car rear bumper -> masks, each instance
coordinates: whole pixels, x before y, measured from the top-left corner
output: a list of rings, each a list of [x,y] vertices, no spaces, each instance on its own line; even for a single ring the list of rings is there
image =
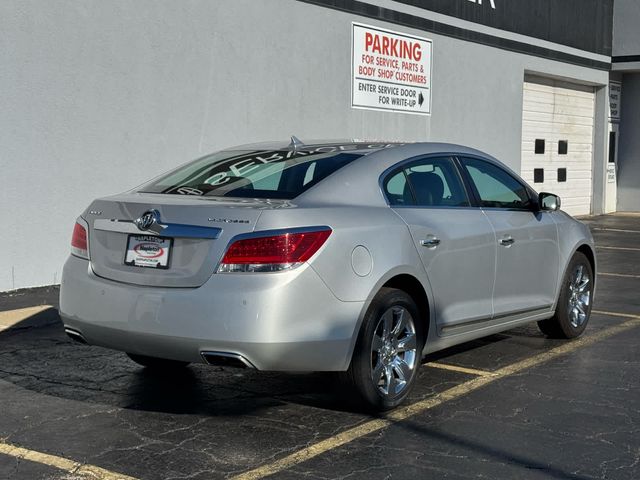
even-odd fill
[[[60,314],[66,328],[79,332],[89,344],[145,355],[192,362],[204,362],[201,352],[223,352],[241,356],[251,365],[260,370],[313,371],[339,371],[348,368],[358,320],[365,302],[342,302],[333,295],[312,268],[306,265],[288,272],[257,274],[215,274],[199,288],[164,288],[139,286],[115,282],[95,276],[86,260],[71,256],[64,265],[60,297]]]

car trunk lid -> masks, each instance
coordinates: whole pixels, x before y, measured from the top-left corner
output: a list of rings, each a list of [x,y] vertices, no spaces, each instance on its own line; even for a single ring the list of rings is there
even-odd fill
[[[251,199],[224,199],[220,198],[132,193],[95,200],[84,215],[89,225],[89,247],[91,267],[96,275],[110,280],[138,285],[165,287],[197,287],[205,283],[214,272],[230,240],[236,235],[253,231],[262,210],[279,207],[287,201]],[[145,251],[145,247],[161,251],[154,244],[160,238],[168,238],[168,242],[160,243],[162,250],[168,248],[168,256],[161,260],[167,262],[166,268],[140,266],[139,262],[152,255]],[[127,253],[128,247],[137,245],[135,252]],[[147,220],[148,225],[141,225],[140,219]],[[148,212],[154,212],[152,222]],[[142,256],[134,259],[142,251]]]

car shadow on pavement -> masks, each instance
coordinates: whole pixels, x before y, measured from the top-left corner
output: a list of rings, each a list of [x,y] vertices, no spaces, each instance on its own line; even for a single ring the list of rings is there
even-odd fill
[[[358,406],[345,397],[335,374],[323,373],[294,373],[266,372],[193,364],[180,370],[155,372],[137,365],[123,353],[99,347],[83,345],[68,338],[59,319],[51,319],[51,312],[47,311],[48,318],[37,318],[39,313],[0,333],[0,379],[34,392],[71,400],[110,405],[121,408],[179,414],[195,414],[229,416],[241,415],[288,404],[296,404],[344,412],[358,412]]]
[[[24,320],[10,329],[0,332],[0,379],[38,393],[96,404],[104,404],[126,409],[181,414],[199,414],[211,416],[234,416],[248,414],[290,404],[359,415],[363,413],[362,405],[335,373],[296,373],[266,372],[193,364],[182,369],[156,372],[137,365],[123,353],[99,347],[83,345],[68,338],[54,309],[49,309]],[[502,343],[512,336],[497,334],[450,348],[427,356],[423,363],[438,361],[460,361],[473,367],[486,368],[486,365],[474,365],[478,357],[493,361],[495,356],[501,362],[527,353],[519,346],[514,346],[511,357]],[[461,379],[450,373],[431,369],[422,372],[412,396],[413,400],[435,394]],[[533,333],[524,332],[536,343],[536,348],[544,348]],[[487,367],[500,366],[493,362]],[[484,355],[493,351],[494,355]]]
[[[496,334],[460,344],[426,355],[423,360],[423,364],[431,362],[443,360],[452,356],[469,352],[485,346],[499,343],[510,338],[508,335],[500,334]]]

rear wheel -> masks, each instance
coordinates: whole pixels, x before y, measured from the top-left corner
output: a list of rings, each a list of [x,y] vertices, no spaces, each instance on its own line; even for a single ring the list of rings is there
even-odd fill
[[[543,333],[553,338],[563,338],[568,339],[577,337],[583,333],[589,321],[592,306],[594,282],[593,270],[590,263],[584,254],[577,252],[571,260],[563,281],[554,317],[538,322],[538,326]]]
[[[150,369],[166,369],[176,369],[183,368],[189,365],[189,362],[180,361],[147,356],[130,353],[126,353],[128,357],[135,362],[140,365]]]
[[[356,345],[351,364],[346,375],[349,382],[369,408],[380,411],[394,408],[402,402],[410,392],[414,384],[421,358],[423,343],[422,325],[416,305],[412,298],[405,292],[397,289],[383,288],[376,296],[365,316]]]

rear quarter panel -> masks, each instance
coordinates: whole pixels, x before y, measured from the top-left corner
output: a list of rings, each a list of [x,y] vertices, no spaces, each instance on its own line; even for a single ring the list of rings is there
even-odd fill
[[[336,297],[342,301],[365,301],[375,293],[374,289],[381,279],[390,278],[394,272],[411,274],[423,282],[428,282],[406,224],[388,207],[321,206],[287,211],[264,211],[255,229],[262,230],[305,226],[326,225],[332,228],[333,232],[323,247],[310,261],[311,266],[319,275]]]
[[[434,309],[431,287],[406,224],[389,207],[333,206],[326,205],[319,207],[294,209],[286,211],[265,211],[259,220],[255,230],[262,230],[311,226],[330,226],[334,232],[316,255],[310,259],[309,263],[336,298],[344,302],[364,302],[358,318],[354,318],[355,332],[359,331],[364,316],[374,296],[386,282],[397,275],[406,274],[415,277],[424,287],[429,303],[428,343],[437,333],[434,324]],[[353,335],[348,358],[350,358],[358,335]],[[311,297],[315,292],[307,292]]]

